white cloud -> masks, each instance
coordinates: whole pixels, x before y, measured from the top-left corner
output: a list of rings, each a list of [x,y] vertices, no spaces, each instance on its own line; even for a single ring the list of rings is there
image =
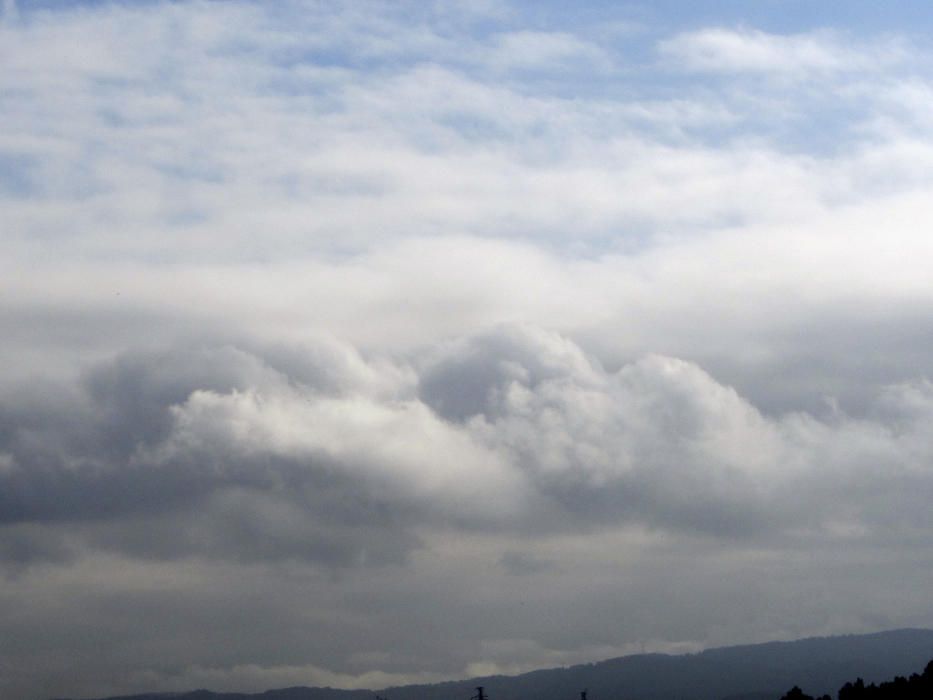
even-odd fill
[[[168,454],[160,457],[169,460],[177,450],[214,454],[230,449],[233,459],[271,454],[313,463],[320,461],[333,464],[351,478],[360,480],[384,499],[434,508],[456,517],[506,518],[522,508],[522,479],[507,469],[498,455],[482,447],[437,418],[418,402],[406,401],[379,403],[360,396],[340,399],[311,397],[302,392],[266,395],[251,392],[222,395],[212,392],[193,392],[184,404],[174,409],[175,431]]]
[[[828,73],[873,71],[904,59],[907,52],[901,44],[891,41],[868,47],[853,47],[842,38],[828,32],[777,35],[751,29],[708,28],[678,35],[662,42],[659,47],[662,54],[689,70],[705,72],[780,74],[802,77],[824,75]]]
[[[571,34],[560,32],[517,31],[502,34],[496,37],[493,51],[487,55],[491,65],[499,69],[557,71],[567,68],[569,64],[577,64],[575,68],[591,71],[604,71],[612,68],[614,62],[610,54],[599,46],[581,39]]]

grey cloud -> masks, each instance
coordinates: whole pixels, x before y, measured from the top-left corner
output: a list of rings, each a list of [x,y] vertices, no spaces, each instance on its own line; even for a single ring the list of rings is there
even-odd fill
[[[547,380],[561,377],[596,378],[596,370],[576,345],[558,336],[528,327],[503,326],[495,330],[472,338],[461,339],[439,349],[426,363],[420,374],[420,397],[438,414],[450,420],[462,421],[474,415],[496,415],[503,399],[502,393],[514,382],[526,387],[534,387]]]
[[[518,467],[533,475],[532,482],[561,506],[580,525],[619,520],[643,520],[657,525],[693,528],[714,532],[747,531],[760,517],[761,503],[751,503],[750,475],[740,463],[722,468],[723,454],[706,455],[699,444],[710,433],[732,433],[727,439],[749,442],[758,438],[774,440],[765,419],[731,390],[721,386],[692,365],[664,358],[650,358],[610,375],[571,342],[535,329],[504,328],[452,345],[422,372],[421,391],[426,402],[447,418],[462,421],[474,416],[470,428],[509,454]],[[725,445],[735,460],[747,445]]]
[[[170,406],[184,402],[194,390],[208,390],[226,392],[264,385],[281,380],[272,369],[264,365],[259,359],[233,347],[208,348],[195,346],[157,353],[138,353],[123,355],[113,362],[91,371],[85,380],[87,392],[102,414],[98,419],[101,428],[100,443],[119,451],[119,456],[125,460],[140,446],[153,444],[166,437],[171,428]]]
[[[770,341],[768,349],[746,359],[729,358],[724,351],[694,346],[691,358],[721,380],[729,382],[763,411],[773,416],[801,410],[824,418],[837,408],[852,416],[862,417],[875,406],[879,393],[886,386],[933,375],[933,358],[925,349],[933,340],[933,324],[929,310],[908,305],[902,308],[879,308],[863,305],[826,310],[819,320],[805,316],[794,320],[791,313],[783,317],[788,329]],[[739,342],[729,337],[728,342]]]
[[[568,339],[539,329],[504,326],[431,349],[407,365],[382,360],[366,361],[355,351],[330,341],[318,348],[257,350],[192,345],[167,352],[125,355],[88,373],[79,386],[60,391],[70,402],[8,401],[2,415],[0,518],[9,527],[3,550],[11,561],[27,561],[30,541],[38,558],[57,557],[79,545],[146,557],[202,556],[239,559],[303,559],[340,564],[401,562],[420,543],[419,528],[438,525],[544,534],[638,525],[731,538],[789,537],[802,527],[813,536],[874,536],[926,526],[921,511],[906,507],[894,518],[871,506],[870,492],[879,488],[908,507],[932,489],[925,432],[933,416],[930,385],[922,381],[891,386],[873,402],[872,419],[836,415],[821,420],[804,413],[770,417],[691,363],[653,355],[609,373]],[[52,529],[24,531],[29,523],[69,527],[67,539]],[[412,397],[415,384],[424,404]]]
[[[64,565],[73,562],[78,554],[73,546],[68,540],[68,534],[56,526],[56,524],[17,523],[15,524],[5,524],[0,530],[0,560],[4,574],[15,576],[27,567],[38,562],[43,562]]]
[[[166,514],[127,516],[114,523],[96,523],[78,530],[84,547],[141,559],[173,560],[193,557],[247,563],[307,562],[332,567],[377,567],[404,562],[412,550],[422,545],[407,519],[349,485],[306,483],[292,486],[299,495],[274,489],[225,485],[216,487],[190,508]]]
[[[304,558],[342,564],[398,561],[418,542],[401,518],[323,459],[288,459],[269,454],[241,455],[215,444],[214,449],[178,452],[163,460],[155,453],[175,429],[173,409],[198,391],[274,390],[312,379],[323,371],[332,381],[347,376],[333,352],[323,351],[331,364],[321,368],[311,348],[293,377],[281,374],[254,355],[228,346],[209,348],[197,345],[161,353],[126,354],[89,372],[78,388],[59,389],[51,402],[22,394],[7,397],[0,422],[0,454],[5,456],[0,481],[0,519],[7,525],[0,534],[0,548],[9,562],[60,558],[80,544],[137,556],[175,557],[193,554],[238,558]],[[317,389],[302,384],[310,398]],[[48,395],[55,387],[42,387]]]
[[[888,479],[888,497],[900,499],[904,507],[897,510],[917,528],[924,524],[914,493],[927,491],[929,451],[921,424],[931,416],[924,408],[927,384],[922,381],[891,387],[872,399],[873,420],[839,414],[819,419],[801,412],[768,417],[732,389],[719,383],[695,365],[671,358],[652,356],[607,373],[562,339],[534,332],[507,329],[455,345],[425,371],[421,389],[427,401],[457,421],[472,413],[467,429],[508,457],[557,508],[538,523],[539,527],[626,522],[733,537],[773,536],[803,527],[821,531],[835,527],[873,528],[890,526],[872,510],[870,495],[860,486]],[[536,349],[534,362],[521,357],[528,346]],[[462,387],[469,387],[468,404],[464,404]],[[896,418],[896,411],[909,411],[909,418]]]
[[[519,551],[508,551],[499,559],[498,563],[507,573],[517,576],[533,575],[543,573],[554,570],[556,566],[554,562]]]

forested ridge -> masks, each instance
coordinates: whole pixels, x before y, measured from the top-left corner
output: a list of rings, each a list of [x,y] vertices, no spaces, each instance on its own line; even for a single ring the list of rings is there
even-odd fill
[[[515,676],[495,675],[436,683],[363,690],[344,690],[332,688],[293,687],[272,689],[257,693],[201,690],[113,697],[108,700],[374,700],[376,695],[389,700],[470,700],[481,685],[488,700],[577,700],[586,689],[588,700],[778,700],[792,685],[796,687],[789,700],[806,700],[805,691],[822,700],[858,700],[890,696],[846,695],[836,697],[840,688],[850,684],[856,694],[890,679],[907,676],[924,667],[933,656],[933,629],[902,629],[869,634],[816,638],[716,648],[684,655],[638,654],[585,664],[538,670]],[[892,696],[933,700],[933,693],[922,689],[919,695]],[[928,684],[931,670],[928,666],[923,676]],[[918,683],[906,678],[891,683]]]

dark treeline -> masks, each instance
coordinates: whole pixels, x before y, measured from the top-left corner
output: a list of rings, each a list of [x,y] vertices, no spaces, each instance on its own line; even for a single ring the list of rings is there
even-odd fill
[[[854,682],[848,682],[843,685],[838,692],[838,700],[933,700],[933,659],[926,666],[922,674],[913,674],[908,678],[899,675],[890,681],[883,682],[877,685],[873,683],[866,685],[861,677]],[[820,698],[816,699],[804,693],[799,687],[795,686],[783,696],[782,700],[832,700],[829,695],[824,695]]]

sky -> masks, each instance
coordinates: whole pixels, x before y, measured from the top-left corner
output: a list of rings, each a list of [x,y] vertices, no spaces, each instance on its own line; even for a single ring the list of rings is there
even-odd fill
[[[296,685],[372,688],[588,662],[640,651],[686,652],[719,645],[933,625],[933,353],[933,55],[927,2],[579,2],[86,2],[5,0],[0,34],[0,697],[18,700],[205,688],[246,691]]]

